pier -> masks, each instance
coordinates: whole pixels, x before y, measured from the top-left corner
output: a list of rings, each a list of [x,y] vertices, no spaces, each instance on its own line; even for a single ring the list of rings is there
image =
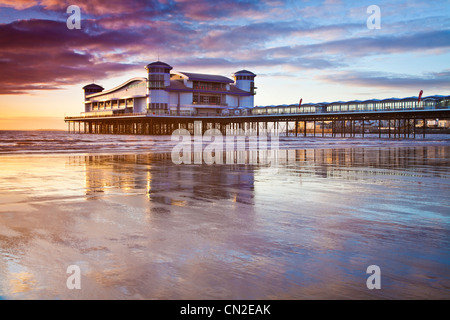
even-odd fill
[[[259,136],[259,130],[276,130],[280,135],[291,136],[318,136],[347,137],[363,137],[367,134],[375,134],[379,137],[398,138],[410,138],[418,135],[425,136],[427,132],[427,120],[450,120],[450,110],[447,105],[441,108],[404,110],[374,111],[322,112],[289,113],[200,116],[157,115],[146,113],[134,113],[117,115],[66,117],[65,121],[68,125],[68,132],[73,133],[102,134],[160,135],[170,135],[175,129],[185,129],[194,134],[194,123],[201,124],[202,133],[209,129],[218,129],[223,134],[235,133],[241,130],[246,133],[251,132]]]
[[[132,78],[118,86],[107,90],[95,83],[84,86],[84,111],[78,116],[65,118],[70,133],[107,134],[156,135],[171,135],[176,129],[186,129],[193,135],[195,126],[197,132],[205,132],[210,129],[219,130],[223,135],[232,134],[260,135],[260,131],[271,132],[287,136],[315,136],[352,137],[378,134],[379,137],[400,138],[426,134],[429,119],[435,121],[436,126],[443,125],[442,132],[450,129],[450,95],[437,95],[422,97],[422,90],[417,97],[379,99],[310,103],[302,103],[302,98],[298,104],[271,106],[255,106],[254,99],[256,92],[255,80],[256,74],[247,70],[241,70],[233,73],[232,79],[224,76],[189,72],[172,71],[172,66],[159,60],[146,65],[147,77],[138,77]]]

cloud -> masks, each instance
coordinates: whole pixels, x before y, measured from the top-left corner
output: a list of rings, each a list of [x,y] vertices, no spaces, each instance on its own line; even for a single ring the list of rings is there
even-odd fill
[[[189,19],[201,21],[208,21],[220,18],[247,16],[251,12],[260,12],[262,7],[266,7],[263,2],[255,0],[244,0],[238,1],[234,0],[217,0],[213,1],[207,0],[175,0],[176,6],[173,7],[173,11],[178,13]]]
[[[160,58],[178,68],[188,69],[229,70],[233,71],[244,66],[267,73],[328,70],[330,74],[337,74],[341,68],[364,62],[376,64],[375,59],[380,55],[416,52],[427,54],[446,51],[450,45],[450,32],[446,18],[437,16],[434,11],[414,19],[410,16],[398,17],[396,21],[383,21],[383,28],[378,32],[369,32],[365,25],[365,13],[361,19],[340,19],[349,16],[349,2],[329,0],[321,2],[322,7],[310,2],[234,0],[151,0],[76,1],[82,12],[82,30],[67,30],[65,20],[68,16],[65,10],[73,1],[39,0],[0,0],[0,7],[8,6],[28,14],[33,10],[53,12],[47,16],[57,20],[30,19],[20,20],[0,25],[0,94],[18,94],[42,89],[54,90],[65,85],[82,83],[140,69],[148,63]],[[341,73],[350,85],[360,77],[362,81],[378,83],[384,80],[395,83],[394,76],[379,75],[378,79],[360,73],[356,75]],[[329,19],[322,19],[317,14],[330,14],[337,13]],[[415,21],[414,28],[407,28],[407,21]],[[401,83],[402,77],[398,76],[397,83]],[[362,5],[354,1],[351,5]]]
[[[39,3],[35,0],[1,0],[0,3],[0,7],[11,7],[19,10],[23,10],[37,5]]]
[[[318,77],[321,81],[328,82],[332,82],[359,87],[384,88],[395,89],[410,89],[416,87],[419,89],[432,89],[449,90],[450,78],[450,70],[445,70],[440,72],[428,73],[421,75],[410,75],[390,73],[347,71],[324,75]]]
[[[300,45],[275,47],[266,50],[266,54],[282,54],[291,56],[295,54],[299,54],[307,56],[325,56],[336,55],[347,58],[364,57],[375,55],[421,51],[446,48],[450,47],[450,30],[438,30],[436,31],[424,32],[411,34],[393,35],[373,37],[356,37],[345,39],[320,42],[320,43]]]
[[[328,53],[335,54],[344,54],[351,57],[367,55],[419,51],[450,47],[450,30],[436,30],[438,31],[422,32],[411,34],[393,35],[373,37],[363,37],[324,42],[320,44],[307,46],[303,48],[311,52],[318,50],[322,50]]]
[[[76,5],[81,8],[82,13],[86,13],[92,16],[119,15],[124,15],[144,12],[149,15],[158,15],[165,14],[180,15],[189,19],[202,21],[231,16],[241,15],[245,15],[251,12],[258,12],[262,7],[267,8],[265,3],[255,0],[217,0],[213,1],[207,0],[174,0],[170,1],[160,0],[111,0],[107,1],[101,0],[78,0],[75,2],[71,0],[0,0],[0,7],[10,7],[19,10],[30,8],[34,6],[39,6],[46,10],[52,11],[65,12],[68,6],[72,5]]]
[[[144,10],[158,10],[160,6],[162,6],[160,2],[156,0],[130,0],[126,1],[120,0],[111,0],[107,1],[97,0],[76,0],[78,1],[60,0],[0,0],[0,6],[10,7],[21,10],[35,6],[39,6],[46,10],[65,13],[68,6],[72,5],[76,5],[80,7],[83,13],[95,15],[116,14],[125,14],[133,12],[138,12]]]
[[[208,32],[206,36],[202,40],[202,48],[209,50],[215,50],[230,49],[228,50],[250,49],[256,47],[262,47],[267,42],[280,37],[288,35],[298,30],[296,27],[288,24],[281,24],[274,22],[262,22],[260,23],[255,23],[242,26],[225,26],[221,28],[220,27]]]
[[[0,94],[15,94],[26,93],[31,90],[55,89],[63,85],[82,82],[89,79],[106,77],[108,74],[120,72],[137,67],[131,64],[105,61],[102,57],[102,49],[106,52],[111,48],[122,45],[124,46],[133,44],[137,39],[132,35],[112,31],[99,35],[90,35],[80,30],[74,31],[67,29],[65,23],[47,20],[23,20],[0,26],[0,43],[4,44],[0,49]]]

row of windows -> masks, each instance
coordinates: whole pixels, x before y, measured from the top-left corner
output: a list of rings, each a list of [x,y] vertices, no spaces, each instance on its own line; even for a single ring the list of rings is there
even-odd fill
[[[251,110],[252,114],[263,114],[296,113],[340,112],[375,111],[403,110],[416,109],[424,109],[448,107],[450,106],[450,100],[442,100],[437,103],[433,100],[424,100],[418,106],[417,101],[380,102],[378,103],[341,104],[325,105],[320,106],[314,105],[310,106],[306,105],[299,107],[294,105],[288,106],[279,106],[260,108],[255,108]]]
[[[418,107],[433,107],[436,105],[435,101],[422,101],[419,106],[418,106],[416,101],[404,101],[402,102],[392,102],[376,103],[354,104],[349,104],[329,105],[326,107],[329,112],[348,111],[352,111],[365,110],[369,111],[374,110],[392,110],[413,109]]]
[[[164,81],[165,75],[159,74],[150,74],[149,77],[149,81]]]
[[[437,104],[438,107],[441,107],[450,106],[450,99],[444,99],[440,101]]]
[[[222,101],[221,96],[217,95],[195,95],[194,93],[193,98],[193,104],[206,105],[221,105],[222,103]]]
[[[236,80],[253,80],[254,78],[254,76],[235,76]]]
[[[94,102],[91,104],[92,108],[92,110],[100,110],[104,109],[117,108],[122,107],[120,108],[129,107],[133,107],[133,99],[120,99],[122,100],[117,100],[101,102]]]
[[[199,81],[193,81],[193,89],[212,90],[226,91],[226,84],[224,83],[209,82]]]
[[[145,86],[145,82],[136,82],[129,84],[126,88],[126,90],[139,87]]]
[[[150,81],[149,84],[149,89],[164,89],[165,87],[165,82],[163,81]]]
[[[168,104],[166,103],[150,103],[149,108],[151,110],[168,110]]]
[[[165,88],[165,84],[164,75],[155,74],[151,74],[150,76],[149,74],[149,81],[148,83],[149,89],[163,89]]]
[[[151,67],[149,70],[150,73],[170,73],[170,69],[157,67]]]
[[[85,89],[85,91],[84,89],[85,93],[91,94],[103,91],[100,89]]]

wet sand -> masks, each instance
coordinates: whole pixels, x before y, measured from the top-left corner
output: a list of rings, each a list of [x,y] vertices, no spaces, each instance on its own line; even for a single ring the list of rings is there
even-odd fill
[[[363,147],[281,150],[278,166],[242,165],[175,165],[167,153],[112,154],[14,155],[0,156],[0,295],[5,299],[448,299],[450,295],[450,211],[450,145]],[[81,290],[69,290],[66,285],[68,265],[78,265],[81,269]],[[368,290],[366,268],[374,264],[381,268],[381,290]]]

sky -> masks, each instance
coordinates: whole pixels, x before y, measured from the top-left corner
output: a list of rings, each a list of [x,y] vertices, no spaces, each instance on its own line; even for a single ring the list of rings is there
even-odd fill
[[[336,0],[259,1],[247,0],[102,0],[0,0],[0,130],[23,129],[65,129],[64,116],[74,116],[83,111],[83,85],[95,82],[107,89],[117,86],[131,78],[146,76],[145,65],[160,59],[179,71],[218,74],[230,77],[233,72],[246,68],[256,74],[255,84],[258,88],[254,103],[259,106],[298,103],[301,97],[303,103],[375,99],[415,96],[423,89],[425,96],[437,94],[450,95],[450,0],[427,0],[423,1],[389,0],[352,1]],[[80,29],[69,29],[66,22],[73,12],[67,13],[67,7],[74,4],[80,8]],[[380,10],[379,29],[367,27],[373,21],[373,12],[367,8],[375,4]]]

